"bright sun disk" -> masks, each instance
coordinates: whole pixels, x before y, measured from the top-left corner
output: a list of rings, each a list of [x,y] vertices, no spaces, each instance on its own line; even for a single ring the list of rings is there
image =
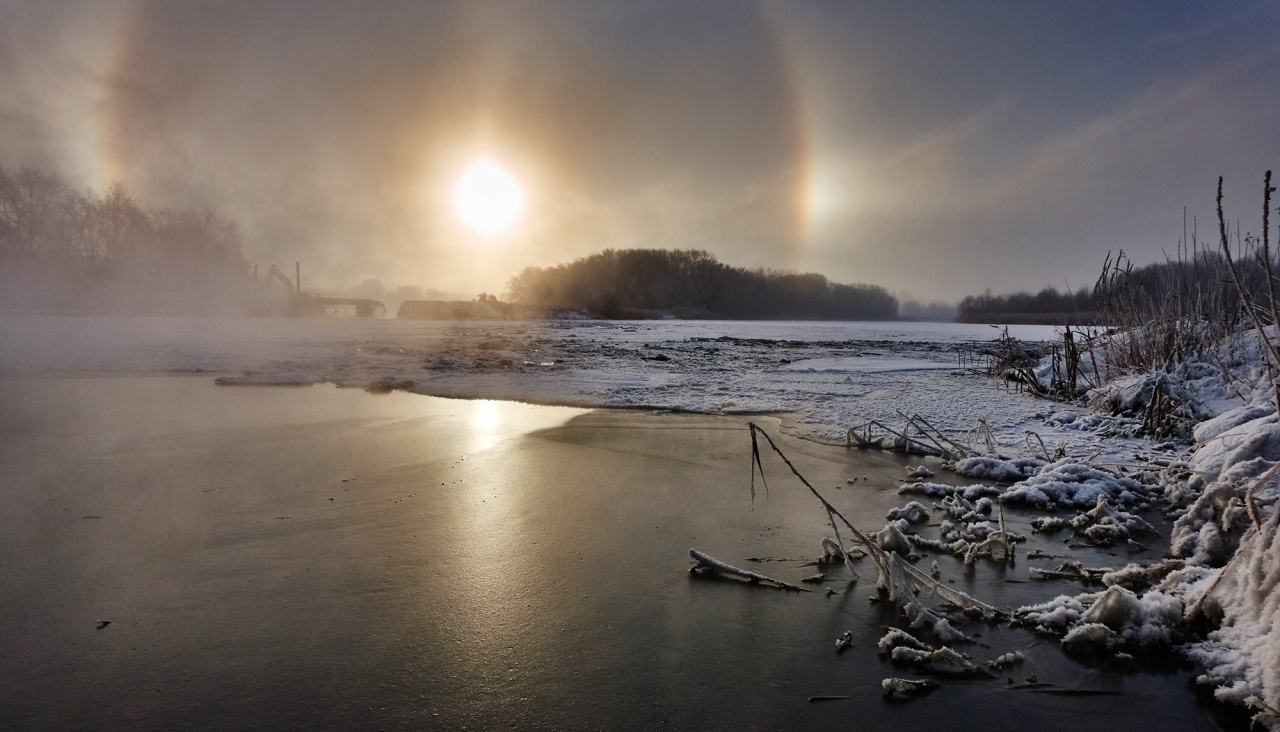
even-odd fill
[[[518,219],[524,204],[524,192],[518,180],[508,171],[490,160],[480,160],[473,163],[464,173],[455,187],[453,200],[455,213],[467,227],[480,234],[487,236],[494,236],[508,231]]]

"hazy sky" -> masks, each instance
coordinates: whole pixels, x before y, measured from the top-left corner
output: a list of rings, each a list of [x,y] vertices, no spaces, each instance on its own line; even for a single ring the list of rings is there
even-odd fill
[[[1280,165],[1280,2],[985,2],[613,2],[222,0],[0,0],[0,165],[56,167],[78,187],[102,188],[119,179],[147,206],[211,205],[242,224],[251,261],[286,267],[301,259],[307,285],[349,286],[365,278],[466,292],[498,291],[524,266],[556,264],[608,247],[702,248],[730,264],[821,272],[836,281],[879,283],[900,296],[930,301],[979,292],[1091,285],[1108,250],[1123,249],[1141,264],[1177,252],[1185,206],[1211,236],[1216,176],[1227,177],[1228,212],[1247,232],[1260,227],[1262,172]],[[526,189],[525,212],[515,230],[494,239],[470,233],[451,210],[452,189],[468,163],[483,155],[510,169]]]

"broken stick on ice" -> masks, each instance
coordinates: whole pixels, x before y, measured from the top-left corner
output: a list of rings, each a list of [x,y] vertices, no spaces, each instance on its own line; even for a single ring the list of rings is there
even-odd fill
[[[812,591],[759,573],[738,568],[723,562],[695,549],[690,549],[690,555],[699,563],[689,570],[695,572],[702,569],[707,569],[721,574],[743,578],[751,582],[766,584],[787,590],[807,592]]]

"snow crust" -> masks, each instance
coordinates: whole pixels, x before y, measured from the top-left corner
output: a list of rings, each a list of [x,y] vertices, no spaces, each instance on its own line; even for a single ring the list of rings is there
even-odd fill
[[[1045,461],[1034,458],[1007,460],[979,455],[965,458],[954,462],[953,471],[966,477],[1002,482],[1014,482],[1033,476],[1045,465]]]
[[[1035,475],[1015,484],[1002,496],[1005,501],[1027,503],[1039,506],[1067,506],[1080,508],[1096,506],[1099,499],[1103,498],[1113,504],[1127,506],[1140,506],[1150,502],[1157,489],[1145,487],[1137,481],[1071,458],[1067,458],[1044,467]]]
[[[1280,730],[1280,623],[1280,525],[1274,517],[1259,528],[1251,528],[1243,539],[1232,564],[1223,570],[1223,581],[1218,589],[1219,605],[1223,614],[1222,627],[1210,633],[1207,639],[1190,646],[1188,655],[1206,670],[1200,680],[1216,687],[1215,696],[1222,700],[1246,705],[1258,712],[1257,720]]]

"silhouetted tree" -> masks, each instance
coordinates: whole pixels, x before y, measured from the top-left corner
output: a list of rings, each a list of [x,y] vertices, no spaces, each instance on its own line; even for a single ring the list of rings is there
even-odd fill
[[[61,176],[29,167],[25,167],[12,174],[0,166],[0,238],[0,245],[9,251],[34,252],[46,247],[57,226],[61,203],[67,191],[67,187]]]
[[[526,305],[586,310],[608,317],[636,317],[646,312],[682,310],[689,314],[738,318],[883,319],[896,317],[897,300],[877,286],[834,284],[820,274],[741,269],[722,264],[706,251],[641,249],[619,250],[608,249],[568,263],[546,268],[528,267],[508,282],[508,299]]]
[[[114,183],[101,195],[91,190],[72,192],[58,174],[26,167],[14,172],[0,168],[0,306],[29,308],[41,302],[56,308],[92,309],[106,306],[141,311],[198,310],[216,300],[227,301],[248,284],[248,269],[242,254],[242,238],[237,226],[210,208],[148,210],[139,205],[122,183]]]

